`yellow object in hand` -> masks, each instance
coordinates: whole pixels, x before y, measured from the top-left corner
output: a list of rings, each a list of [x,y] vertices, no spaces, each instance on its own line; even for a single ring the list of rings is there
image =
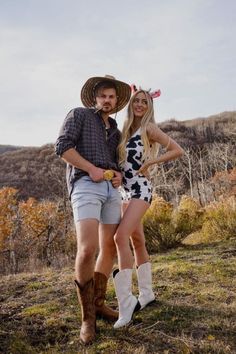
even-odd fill
[[[114,172],[111,170],[108,170],[104,171],[103,177],[104,175],[104,180],[110,181],[114,176]]]

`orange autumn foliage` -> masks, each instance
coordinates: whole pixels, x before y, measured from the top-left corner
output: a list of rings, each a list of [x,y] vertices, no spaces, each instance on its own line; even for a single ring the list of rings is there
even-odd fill
[[[2,248],[8,236],[12,234],[14,232],[15,224],[15,219],[18,201],[17,200],[17,190],[14,188],[9,187],[5,187],[1,189],[0,190],[0,248]]]

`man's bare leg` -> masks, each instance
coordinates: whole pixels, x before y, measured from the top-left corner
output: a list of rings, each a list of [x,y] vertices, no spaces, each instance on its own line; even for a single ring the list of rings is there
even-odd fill
[[[75,274],[78,298],[81,306],[82,324],[80,334],[80,338],[84,344],[90,343],[95,338],[96,324],[96,320],[94,298],[94,276],[95,258],[98,246],[98,228],[99,222],[95,219],[86,219],[76,223],[77,243],[77,251],[75,263]]]
[[[118,316],[118,312],[105,305],[105,297],[107,286],[107,282],[113,267],[114,261],[116,254],[116,249],[114,241],[114,235],[118,225],[101,224],[99,232],[99,252],[95,268],[95,303],[96,315],[105,319],[109,321],[113,321],[117,320]]]

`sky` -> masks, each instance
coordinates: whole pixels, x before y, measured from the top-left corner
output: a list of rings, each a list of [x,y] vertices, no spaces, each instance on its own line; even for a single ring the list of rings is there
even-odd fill
[[[145,89],[161,89],[162,94],[155,102],[155,114],[157,123],[171,119],[186,120],[236,110],[236,0],[123,0],[118,1],[106,0],[0,0],[0,144],[27,146],[41,146],[55,141],[66,114],[73,108],[81,106],[80,91],[87,78],[95,76],[113,75],[118,79]],[[122,128],[123,120],[126,114],[125,108],[116,117],[119,128]]]

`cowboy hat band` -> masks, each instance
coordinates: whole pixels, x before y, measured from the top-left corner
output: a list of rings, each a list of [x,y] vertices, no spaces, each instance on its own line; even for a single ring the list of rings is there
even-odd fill
[[[124,82],[115,79],[113,76],[109,75],[105,75],[104,77],[93,77],[87,80],[81,90],[81,100],[84,106],[88,108],[94,107],[95,103],[95,99],[94,95],[95,87],[99,84],[103,82],[111,82],[115,85],[118,98],[117,104],[116,107],[109,113],[115,113],[119,111],[124,108],[129,101],[131,94],[131,89],[129,85]]]

